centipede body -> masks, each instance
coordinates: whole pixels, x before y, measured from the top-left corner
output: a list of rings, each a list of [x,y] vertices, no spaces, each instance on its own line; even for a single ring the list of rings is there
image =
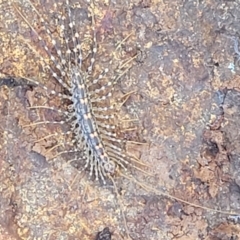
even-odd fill
[[[58,44],[51,32],[48,24],[31,2],[28,2],[39,19],[42,29],[50,40],[55,53],[54,56],[47,42],[35,28],[31,22],[21,12],[17,4],[13,3],[12,5],[17,13],[23,21],[30,29],[34,35],[49,59],[50,63],[40,55],[44,67],[47,68],[54,81],[62,87],[63,93],[49,89],[40,83],[36,82],[37,85],[53,95],[69,101],[67,109],[63,110],[59,110],[49,106],[45,108],[63,114],[66,119],[58,122],[54,120],[52,123],[62,125],[66,123],[70,125],[71,131],[66,132],[72,136],[72,140],[66,143],[72,146],[69,151],[77,156],[70,160],[80,162],[83,170],[88,169],[90,177],[102,181],[105,185],[108,174],[114,175],[119,167],[125,169],[127,165],[132,165],[135,159],[129,155],[124,149],[124,141],[118,138],[116,132],[116,126],[112,120],[115,115],[110,111],[114,109],[109,100],[116,84],[125,74],[129,70],[122,63],[113,76],[108,76],[108,68],[105,68],[96,74],[94,74],[94,69],[98,47],[96,30],[94,25],[95,21],[93,13],[90,14],[91,18],[91,24],[92,44],[89,55],[84,59],[82,51],[82,41],[79,34],[76,29],[76,22],[68,0],[60,4],[65,13],[56,17],[59,25],[61,39],[60,43],[66,45],[62,48]],[[68,150],[64,150],[60,154],[67,154]],[[55,3],[56,9],[59,3]],[[39,108],[32,105],[31,108]],[[46,124],[52,121],[45,121]]]

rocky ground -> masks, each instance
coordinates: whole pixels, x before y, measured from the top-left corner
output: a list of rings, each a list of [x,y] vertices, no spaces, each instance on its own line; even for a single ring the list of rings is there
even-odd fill
[[[134,60],[131,68],[118,85],[115,97],[134,91],[121,108],[120,115],[126,115],[138,119],[135,130],[124,135],[134,141],[142,141],[145,145],[127,144],[128,151],[137,155],[148,167],[148,175],[137,170],[132,171],[132,177],[138,181],[122,176],[114,176],[118,195],[111,184],[106,186],[90,180],[84,172],[80,173],[65,161],[64,157],[60,157],[53,161],[49,160],[54,156],[50,149],[55,142],[37,140],[51,133],[64,131],[57,126],[42,125],[37,127],[26,126],[42,118],[42,111],[30,111],[28,105],[39,99],[39,104],[51,104],[57,108],[61,106],[59,99],[41,98],[47,94],[41,89],[20,80],[10,79],[6,76],[27,77],[40,82],[49,88],[59,89],[43,68],[44,64],[39,56],[47,57],[35,36],[17,12],[16,7],[20,10],[30,23],[40,27],[36,22],[38,18],[30,6],[19,1],[9,6],[7,1],[0,0],[0,76],[5,79],[0,81],[0,227],[1,239],[102,239],[127,239],[126,228],[123,220],[122,211],[126,218],[126,223],[131,239],[138,240],[152,239],[181,240],[240,240],[240,174],[240,120],[240,45],[238,49],[240,26],[240,1],[192,1],[129,0],[123,1],[93,1],[100,54],[96,57],[96,68],[105,67],[110,63],[110,56],[115,58],[109,68],[113,71],[120,58],[131,58],[136,52],[139,56]],[[86,38],[89,31],[89,4],[80,0],[76,20],[82,30],[81,34]],[[53,0],[32,2],[49,23],[53,23]],[[51,122],[59,116],[48,111],[44,117]],[[121,41],[126,38],[121,45],[121,55],[111,54]],[[105,237],[100,238],[98,233],[106,227],[110,228]],[[40,4],[46,6],[41,9]]]

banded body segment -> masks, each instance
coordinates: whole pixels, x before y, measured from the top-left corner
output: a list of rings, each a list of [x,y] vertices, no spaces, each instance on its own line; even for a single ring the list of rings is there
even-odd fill
[[[76,127],[79,135],[83,137],[85,145],[85,152],[92,159],[89,161],[87,161],[85,167],[89,167],[87,166],[90,165],[90,176],[92,176],[94,169],[97,180],[99,174],[101,178],[104,183],[105,183],[104,177],[109,173],[113,174],[115,171],[115,163],[111,162],[107,153],[104,147],[103,141],[100,136],[96,119],[92,110],[92,104],[88,93],[88,89],[85,82],[86,75],[80,73],[77,67],[72,69],[72,73],[71,82],[72,84],[71,88],[73,108],[77,126]]]

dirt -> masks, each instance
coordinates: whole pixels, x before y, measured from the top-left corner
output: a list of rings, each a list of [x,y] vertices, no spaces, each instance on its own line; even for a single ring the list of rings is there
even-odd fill
[[[51,112],[29,110],[29,105],[52,105],[57,108],[61,107],[61,100],[51,99],[43,89],[22,81],[6,80],[7,76],[26,77],[39,81],[50,89],[61,90],[43,68],[44,63],[39,56],[47,57],[35,36],[13,7],[3,0],[0,3],[0,76],[5,79],[0,82],[0,239],[92,239],[100,238],[100,232],[107,228],[106,239],[127,239],[126,228],[122,217],[124,212],[131,239],[138,240],[151,239],[212,240],[240,240],[240,179],[239,174],[240,160],[240,136],[239,132],[240,104],[240,74],[238,41],[240,8],[238,1],[160,1],[154,0],[94,1],[94,10],[99,48],[96,64],[96,70],[108,66],[111,59],[110,71],[112,75],[118,63],[133,56],[138,52],[138,57],[134,60],[131,68],[118,85],[115,97],[134,91],[122,107],[119,115],[138,119],[133,132],[125,132],[124,136],[130,140],[143,142],[143,145],[127,144],[128,151],[137,155],[148,168],[144,169],[149,175],[137,170],[131,171],[133,177],[137,179],[139,184],[122,176],[115,177],[118,196],[112,184],[104,186],[90,179],[86,173],[78,171],[65,161],[64,157],[54,158],[56,152],[49,150],[63,138],[59,137],[37,142],[46,135],[67,131],[67,126],[46,125],[38,126],[28,125],[42,118],[52,121],[59,117]],[[77,15],[81,34],[86,38],[89,31],[89,4],[79,0],[81,7]],[[36,24],[37,18],[28,5],[22,5],[21,10],[32,24]],[[54,22],[54,13],[37,8],[50,23]],[[51,10],[53,1],[39,1]],[[114,55],[114,49],[125,37],[118,53]],[[140,184],[148,185],[148,189],[143,189]],[[165,196],[169,194],[179,200]],[[38,31],[43,31],[38,24]],[[19,7],[20,3],[13,6]]]

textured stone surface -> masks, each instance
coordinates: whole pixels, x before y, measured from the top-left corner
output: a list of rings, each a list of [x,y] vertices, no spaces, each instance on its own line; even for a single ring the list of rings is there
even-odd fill
[[[126,114],[139,119],[136,131],[125,135],[131,139],[143,141],[148,144],[138,146],[129,143],[129,152],[136,153],[148,167],[149,176],[136,170],[132,173],[134,177],[157,191],[145,190],[133,181],[120,176],[115,178],[117,188],[120,194],[121,202],[117,201],[116,194],[112,186],[102,186],[88,179],[87,174],[80,174],[60,157],[55,161],[47,160],[55,155],[47,150],[54,145],[54,141],[35,142],[39,139],[51,133],[65,131],[55,126],[23,127],[37,120],[40,115],[28,109],[29,102],[35,101],[36,96],[46,96],[43,90],[26,86],[0,86],[0,234],[6,239],[94,239],[99,231],[109,226],[113,239],[126,239],[121,209],[125,214],[131,238],[135,240],[152,239],[209,239],[239,239],[239,225],[236,218],[197,207],[157,194],[160,190],[191,203],[202,206],[240,213],[239,144],[240,76],[237,46],[240,10],[238,1],[179,1],[130,0],[122,1],[95,1],[95,12],[97,19],[99,50],[96,67],[106,67],[117,44],[132,33],[122,47],[126,58],[136,51],[141,53],[131,69],[118,86],[116,96],[135,91],[121,109],[121,114]],[[35,36],[23,22],[19,15],[2,0],[0,4],[0,72],[3,77],[7,75],[29,77],[39,81],[51,89],[59,88],[43,71],[40,59],[36,53],[47,56],[38,44]],[[78,14],[83,36],[89,32],[88,5],[79,0],[81,7]],[[33,22],[38,19],[27,6],[22,6],[22,11],[26,12],[29,20]],[[49,103],[57,107],[61,104],[59,100],[43,99],[39,98],[39,105]],[[53,14],[37,9],[52,22]],[[41,1],[49,10],[52,6],[52,1]],[[47,119],[57,119],[52,113],[47,113],[43,116]]]

